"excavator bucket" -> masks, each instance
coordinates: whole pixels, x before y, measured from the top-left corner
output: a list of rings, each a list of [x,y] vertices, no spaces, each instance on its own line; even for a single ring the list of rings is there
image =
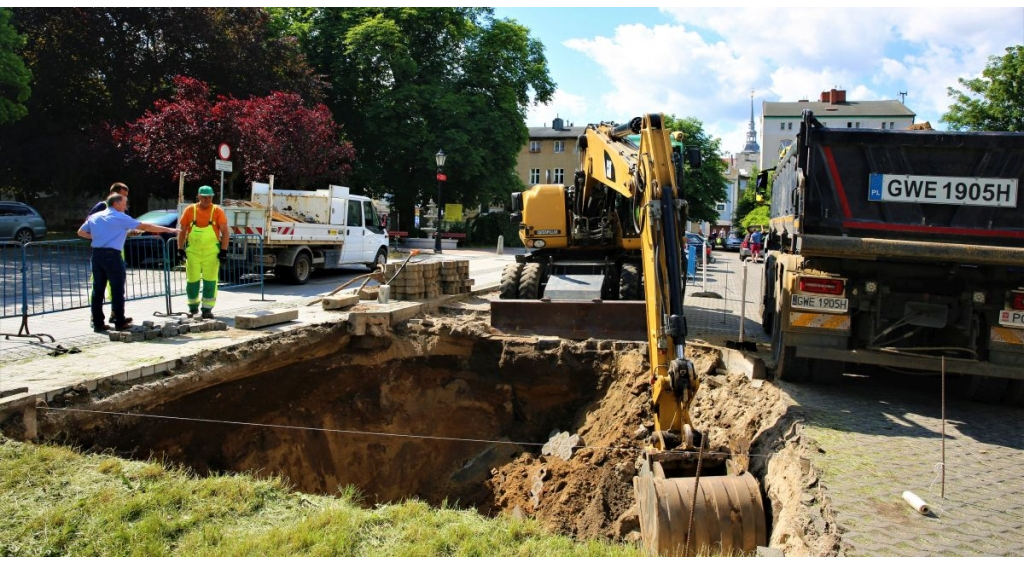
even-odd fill
[[[665,478],[655,465],[654,469],[645,462],[634,482],[635,493],[638,500],[642,539],[651,555],[678,556],[705,554],[730,556],[753,553],[758,546],[766,546],[767,526],[762,499],[757,481],[749,472],[736,476],[709,476],[697,478]]]
[[[589,338],[623,340],[647,340],[645,304],[641,301],[587,301],[571,300],[559,301],[542,299],[538,300],[493,300],[490,305],[492,327],[513,334],[525,333],[583,340]]]

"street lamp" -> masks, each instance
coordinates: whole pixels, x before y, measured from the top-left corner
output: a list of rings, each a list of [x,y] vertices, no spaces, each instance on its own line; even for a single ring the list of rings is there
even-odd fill
[[[443,150],[439,150],[435,157],[437,168],[438,191],[437,202],[437,222],[435,234],[435,243],[434,254],[442,254],[441,239],[441,226],[442,204],[441,200],[442,194],[442,184],[447,179],[443,171],[443,167],[445,163],[446,156]]]

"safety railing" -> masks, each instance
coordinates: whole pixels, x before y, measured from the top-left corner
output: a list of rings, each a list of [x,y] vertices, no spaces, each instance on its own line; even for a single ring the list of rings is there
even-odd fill
[[[28,329],[28,318],[36,315],[89,307],[93,290],[91,257],[92,251],[88,240],[37,241],[24,245],[17,243],[0,243],[0,318],[22,318],[18,333],[0,333],[6,337],[53,338],[48,335],[34,334]],[[123,255],[126,267],[125,301],[165,296],[165,312],[154,315],[177,315],[172,298],[186,294],[186,277],[185,262],[178,260],[176,238],[145,234],[126,239]],[[262,236],[254,235],[232,235],[228,260],[220,264],[220,288],[260,285],[264,283]],[[104,291],[104,302],[109,301],[109,287]]]

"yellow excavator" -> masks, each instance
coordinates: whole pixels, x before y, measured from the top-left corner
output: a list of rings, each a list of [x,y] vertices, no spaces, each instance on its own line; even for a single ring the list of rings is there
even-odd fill
[[[606,123],[588,126],[576,143],[581,161],[572,186],[539,185],[513,197],[514,221],[520,221],[520,235],[529,251],[503,272],[500,301],[492,302],[492,326],[522,329],[529,322],[560,324],[554,334],[572,337],[589,333],[615,337],[614,327],[626,328],[645,319],[651,371],[651,399],[655,428],[641,458],[634,486],[639,507],[642,539],[651,552],[661,555],[694,555],[699,552],[748,553],[766,544],[767,525],[758,481],[726,453],[710,451],[691,421],[690,407],[700,383],[691,361],[684,357],[686,326],[683,309],[685,278],[682,263],[687,208],[682,189],[684,158],[692,168],[700,165],[699,151],[686,149],[681,134],[669,134],[660,114],[648,114],[625,125]]]

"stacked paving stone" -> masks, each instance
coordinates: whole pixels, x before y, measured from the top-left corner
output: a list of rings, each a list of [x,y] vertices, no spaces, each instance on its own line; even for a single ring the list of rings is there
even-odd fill
[[[475,280],[469,278],[469,260],[448,260],[401,264],[391,263],[386,265],[384,278],[391,281],[391,299],[402,300],[400,299],[412,300],[436,298],[443,294],[449,295],[469,292]]]
[[[176,320],[158,326],[152,321],[143,321],[142,326],[136,326],[127,331],[108,331],[110,341],[121,342],[138,342],[181,335],[189,333],[223,330],[227,330],[227,322],[214,320],[192,319],[187,316],[182,316]]]

